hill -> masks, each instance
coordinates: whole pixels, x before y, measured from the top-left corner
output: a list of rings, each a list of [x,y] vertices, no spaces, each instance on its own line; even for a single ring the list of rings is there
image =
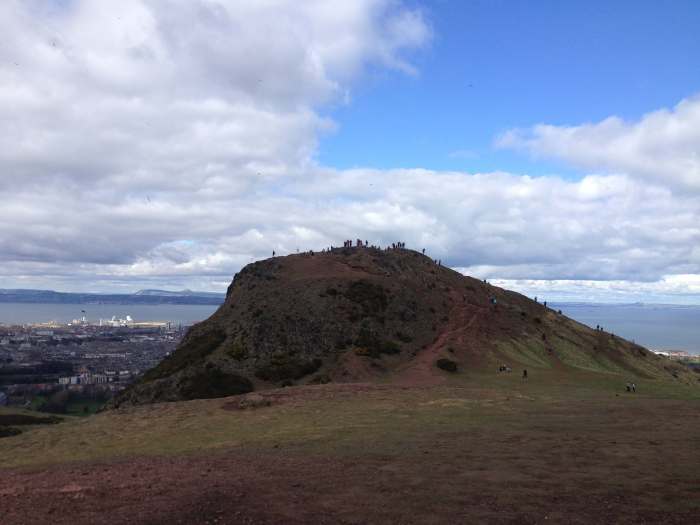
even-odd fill
[[[193,292],[188,290],[179,292],[171,292],[159,290],[142,290],[133,294],[107,294],[59,292],[48,290],[18,289],[0,289],[0,303],[85,304],[145,304],[149,305],[160,304],[214,305],[221,304],[225,298],[224,294],[220,294],[208,292]]]
[[[586,327],[527,297],[463,275],[440,265],[418,252],[404,249],[343,248],[321,253],[306,253],[268,259],[248,265],[236,275],[226,294],[226,300],[209,319],[192,327],[176,351],[113,402],[114,406],[228,396],[263,389],[297,384],[370,381],[425,386],[445,383],[453,375],[493,374],[502,365],[535,373],[589,377],[620,382],[635,380],[664,380],[686,383],[697,382],[693,374],[686,368],[663,359],[640,346],[611,334]]]

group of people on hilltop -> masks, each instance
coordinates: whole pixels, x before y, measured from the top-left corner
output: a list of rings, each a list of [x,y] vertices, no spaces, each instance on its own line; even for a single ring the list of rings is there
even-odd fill
[[[379,250],[383,249],[387,251],[392,250],[406,249],[406,243],[402,241],[394,242],[384,248],[379,245],[370,245],[367,240],[362,240],[358,238],[354,241],[350,239],[343,240],[343,248],[351,248],[355,247],[360,248],[369,248]],[[332,253],[336,247],[330,246],[321,250],[321,253]],[[441,260],[435,259],[434,262],[436,265],[441,266]],[[310,255],[313,255],[313,251],[310,250],[303,253]],[[276,257],[276,253],[273,249],[272,257]],[[423,247],[422,254],[425,255],[426,250]],[[300,253],[298,247],[296,252]]]
[[[343,248],[361,247],[370,248],[381,249],[381,246],[370,245],[367,240],[362,240],[358,238],[354,242],[349,239],[343,242]],[[386,250],[395,249],[406,249],[406,242],[395,242],[390,245],[386,247]],[[425,250],[422,251],[425,253]]]
[[[362,240],[358,238],[355,242],[355,246],[358,247],[369,247],[369,244],[367,240],[363,242]],[[345,248],[349,248],[353,247],[353,241],[349,239],[344,241],[343,246]]]

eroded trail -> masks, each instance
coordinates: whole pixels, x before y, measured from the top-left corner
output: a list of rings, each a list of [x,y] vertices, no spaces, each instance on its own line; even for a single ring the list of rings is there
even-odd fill
[[[463,297],[453,291],[450,296],[454,304],[450,311],[447,322],[438,336],[433,343],[417,354],[415,358],[402,369],[397,372],[396,384],[403,385],[429,386],[443,384],[446,379],[445,373],[440,370],[435,366],[435,362],[442,357],[454,359],[453,352],[458,352],[467,348],[470,330],[484,312],[482,308],[464,304]]]

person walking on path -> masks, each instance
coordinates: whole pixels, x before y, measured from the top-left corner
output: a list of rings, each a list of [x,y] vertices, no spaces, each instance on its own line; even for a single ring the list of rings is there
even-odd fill
[[[523,370],[522,379],[525,380],[528,378],[528,374],[527,369],[525,369]]]

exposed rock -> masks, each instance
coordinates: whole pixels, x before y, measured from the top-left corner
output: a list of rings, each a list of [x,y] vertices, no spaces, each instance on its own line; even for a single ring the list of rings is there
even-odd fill
[[[248,409],[255,408],[266,407],[271,405],[271,401],[259,394],[255,393],[251,393],[243,397],[238,403],[238,408],[243,409]]]

